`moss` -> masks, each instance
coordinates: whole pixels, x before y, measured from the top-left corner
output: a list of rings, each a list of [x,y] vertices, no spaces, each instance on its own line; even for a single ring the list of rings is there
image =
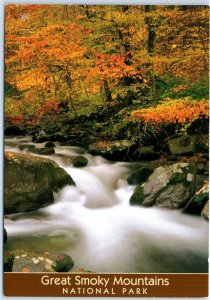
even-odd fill
[[[151,175],[154,170],[153,168],[141,167],[143,168],[140,168],[136,171],[130,175],[128,176],[127,181],[130,184],[138,184],[146,181],[150,175]]]
[[[174,185],[179,183],[183,183],[185,185],[183,186],[189,187],[191,184],[192,183],[187,180],[187,174],[183,173],[175,173],[173,174],[172,174],[171,178],[170,176],[169,183],[167,184],[172,185]]]
[[[71,257],[66,255],[59,255],[58,257],[52,266],[51,266],[54,271],[57,272],[67,272],[72,269],[72,268],[74,265],[74,263]]]
[[[86,157],[82,156],[78,156],[73,162],[73,166],[76,167],[85,167],[88,163],[88,159]]]
[[[209,197],[209,194],[207,193],[201,193],[197,195],[194,201],[196,203],[199,205],[204,205],[207,201]]]
[[[129,201],[131,205],[141,205],[143,201],[145,196],[144,195],[144,190],[142,186],[137,186],[133,194],[130,199],[130,201]]]

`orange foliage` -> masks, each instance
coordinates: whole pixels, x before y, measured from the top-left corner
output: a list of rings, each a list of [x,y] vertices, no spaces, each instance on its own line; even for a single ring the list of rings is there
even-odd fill
[[[193,101],[188,98],[185,98],[177,100],[169,99],[168,100],[160,104],[155,107],[151,107],[134,111],[130,114],[135,118],[139,118],[146,122],[149,122],[158,125],[163,123],[167,124],[174,123],[179,123],[184,124],[189,123],[198,118],[208,118],[208,104],[206,100],[197,101]]]

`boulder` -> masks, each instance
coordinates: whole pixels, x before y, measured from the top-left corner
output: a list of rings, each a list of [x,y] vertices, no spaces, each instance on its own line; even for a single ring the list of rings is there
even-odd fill
[[[152,174],[143,185],[137,187],[134,192],[130,199],[130,204],[133,205],[133,204],[147,206],[152,206],[154,205],[160,207],[173,209],[183,207],[190,198],[191,198],[195,188],[195,174],[196,168],[194,164],[184,163],[178,163],[168,166],[160,167],[156,168]]]
[[[54,148],[47,147],[45,148],[30,148],[29,151],[35,154],[42,155],[50,155],[55,153],[55,152]]]
[[[88,163],[88,159],[86,157],[82,156],[68,156],[60,154],[56,154],[56,158],[59,163],[60,164],[64,166],[69,166],[73,165],[75,167],[85,167]]]
[[[154,168],[150,167],[142,167],[138,169],[134,172],[128,176],[127,180],[128,184],[135,184],[133,185],[138,184],[145,182],[152,173],[154,170]]]
[[[201,213],[201,215],[204,219],[209,220],[209,200],[208,200],[205,205]]]
[[[181,136],[177,138],[172,139],[168,141],[168,145],[170,150],[170,152],[172,155],[191,154],[195,153],[196,147],[196,138],[195,136],[191,136],[187,135],[185,136]]]
[[[69,272],[74,265],[72,258],[68,255],[61,253],[52,253],[48,251],[42,252],[35,251],[31,250],[15,250],[10,253],[5,259],[4,266],[4,271],[5,269],[9,272]]]
[[[201,214],[203,210],[205,205],[209,198],[209,186],[208,182],[201,187],[190,200],[187,204],[185,208],[184,207],[184,212],[187,213],[191,214],[200,215]]]
[[[149,146],[145,147],[142,147],[138,149],[134,152],[133,158],[135,159],[148,160],[154,160],[159,158],[161,154],[160,152],[156,151],[155,151],[153,146]]]
[[[127,140],[117,140],[113,141],[102,141],[91,144],[90,144],[88,149],[89,153],[93,154],[94,155],[100,155],[110,160],[116,161],[123,160],[130,160],[130,155],[134,152],[132,151],[136,148],[136,144],[134,142]]]
[[[204,153],[209,154],[209,135],[199,135],[201,136],[197,136],[196,139],[196,152]]]
[[[35,145],[29,144],[20,144],[22,145],[18,145],[18,148],[21,150],[30,149],[35,148]]]
[[[49,141],[47,143],[46,141],[45,147],[50,148],[55,148],[55,144],[53,142]]]
[[[73,166],[76,167],[85,167],[88,163],[88,159],[86,157],[82,156],[77,156],[73,161]]]
[[[33,210],[53,203],[53,191],[56,191],[66,185],[75,185],[75,184],[70,175],[63,169],[59,167],[56,163],[49,159],[41,157],[24,154],[10,152],[6,152],[4,166],[5,166],[4,179],[4,208],[5,214],[9,214],[19,212],[23,212]]]

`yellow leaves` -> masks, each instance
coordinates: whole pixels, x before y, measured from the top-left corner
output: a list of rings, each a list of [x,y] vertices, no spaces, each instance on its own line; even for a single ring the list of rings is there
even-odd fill
[[[181,99],[177,100],[167,99],[163,103],[159,104],[156,107],[152,107],[144,109],[133,111],[131,115],[135,118],[139,118],[146,122],[152,123],[156,125],[164,123],[166,124],[175,123],[179,123],[183,124],[191,122],[198,118],[208,118],[208,103],[206,100],[192,101],[188,97]]]

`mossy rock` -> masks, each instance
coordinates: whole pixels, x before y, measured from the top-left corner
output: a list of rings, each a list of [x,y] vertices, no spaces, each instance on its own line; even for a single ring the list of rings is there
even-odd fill
[[[190,200],[187,204],[184,210],[185,213],[197,215],[201,215],[206,203],[208,202],[209,198],[209,184],[207,183],[205,183],[195,194]]]
[[[33,210],[50,204],[54,202],[53,191],[57,191],[66,185],[75,185],[74,181],[68,173],[51,160],[46,158],[24,154],[10,152],[6,152],[4,166],[5,166],[4,179],[4,210],[5,214],[9,214],[19,212],[23,212]]]
[[[35,154],[44,155],[50,155],[55,154],[55,152],[54,148],[47,147],[45,148],[32,148],[28,149],[31,150],[29,151]]]
[[[153,206],[153,205],[164,208],[176,209],[184,206],[188,200],[192,197],[195,189],[195,176],[196,168],[194,164],[184,163],[177,163],[172,165],[159,167],[151,174],[147,180],[142,186],[138,186],[135,190],[133,195],[131,196],[130,201],[131,204],[137,204],[145,206]]]
[[[144,195],[144,191],[143,187],[139,186],[137,186],[134,192],[129,201],[130,204],[133,205],[141,205],[145,197]]]
[[[46,141],[45,147],[48,148],[55,148],[55,144],[53,142],[49,141],[47,143]]]
[[[83,156],[80,156],[76,157],[73,161],[73,166],[76,167],[85,167],[88,163],[88,159],[85,157]]]
[[[30,149],[36,148],[35,147],[35,145],[29,144],[22,144],[17,147],[21,150]]]
[[[195,153],[196,147],[196,138],[195,136],[191,136],[187,135],[185,136],[181,136],[177,138],[172,139],[168,141],[168,145],[170,150],[170,153],[173,155],[192,154]]]
[[[74,263],[71,257],[67,255],[63,254],[61,254],[57,256],[53,265],[52,266],[53,270],[56,272],[68,272],[74,265]]]
[[[146,147],[142,147],[136,150],[133,155],[133,158],[139,160],[155,160],[159,158],[161,154],[160,152],[156,151],[155,151],[153,146],[148,146]]]
[[[5,258],[4,269],[8,272],[69,272],[73,268],[74,264],[73,260],[69,255],[61,253],[54,253],[50,251],[36,251],[25,249],[19,249],[9,253]]]
[[[134,172],[128,176],[127,180],[128,184],[133,185],[137,184],[142,183],[147,180],[150,175],[151,175],[154,170],[154,168],[144,167],[142,167],[138,169]]]
[[[134,149],[136,149],[136,145],[133,141],[125,140],[117,140],[113,141],[102,141],[94,143],[89,145],[88,151],[93,155],[100,155],[108,159],[113,161],[126,160],[130,160],[130,155],[132,155]]]

